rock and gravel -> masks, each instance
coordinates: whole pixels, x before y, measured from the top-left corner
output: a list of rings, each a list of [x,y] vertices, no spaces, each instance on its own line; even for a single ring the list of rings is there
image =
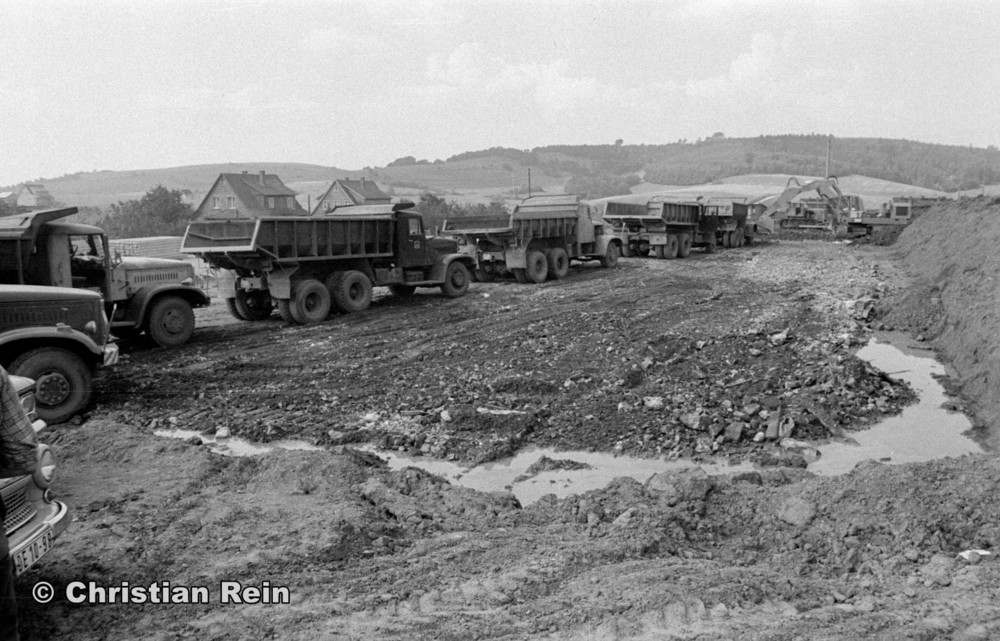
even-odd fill
[[[916,223],[895,246],[781,240],[677,261],[627,259],[615,271],[582,265],[563,281],[536,286],[479,282],[460,300],[426,292],[409,299],[379,297],[368,311],[307,327],[233,321],[218,304],[202,311],[193,342],[175,351],[126,344],[124,363],[100,379],[96,404],[81,425],[54,426],[49,437],[62,461],[55,490],[74,507],[74,522],[44,561],[18,581],[19,592],[44,579],[61,589],[72,580],[217,586],[223,580],[288,586],[292,603],[263,605],[72,605],[59,598],[44,607],[25,600],[27,638],[120,639],[603,639],[607,638],[790,639],[988,639],[1000,636],[1000,525],[1000,462],[991,454],[896,466],[870,461],[839,477],[815,477],[799,451],[867,428],[915,399],[908,385],[853,356],[877,327],[913,327],[942,349],[957,371],[955,405],[988,410],[977,420],[990,429],[989,402],[978,393],[996,382],[970,384],[980,363],[967,340],[943,341],[960,298],[951,277],[962,269],[929,250],[941,269],[908,277],[909,251],[923,243]],[[753,467],[713,477],[697,469],[659,472],[644,483],[621,477],[602,489],[523,505],[509,492],[478,492],[416,468],[393,471],[364,445],[472,464],[495,461],[531,445],[629,454],[659,460],[742,462]],[[267,442],[295,437],[324,447],[319,451],[280,450],[249,459],[219,455],[204,446],[152,434],[161,429],[182,429]],[[911,303],[914,282],[942,291],[935,316]],[[555,454],[528,473],[580,466]]]

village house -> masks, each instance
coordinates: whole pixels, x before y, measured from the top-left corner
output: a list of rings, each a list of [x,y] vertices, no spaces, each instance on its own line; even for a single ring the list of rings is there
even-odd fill
[[[12,191],[0,193],[0,199],[7,205],[32,209],[52,208],[57,206],[56,201],[44,186],[39,184],[25,184]]]
[[[355,180],[345,178],[335,180],[319,199],[312,212],[314,214],[320,214],[328,212],[338,207],[345,206],[369,204],[384,204],[392,202],[391,196],[380,189],[374,181],[370,181],[363,178]]]
[[[296,192],[286,186],[277,175],[261,172],[254,174],[245,171],[241,173],[221,173],[196,210],[195,219],[219,219],[276,216],[303,216],[308,214],[295,198]]]

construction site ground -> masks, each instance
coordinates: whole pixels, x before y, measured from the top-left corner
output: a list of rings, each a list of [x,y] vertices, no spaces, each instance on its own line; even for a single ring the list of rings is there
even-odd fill
[[[958,552],[1000,548],[1000,463],[989,453],[910,464],[868,460],[842,476],[817,476],[806,466],[811,448],[851,436],[915,401],[913,389],[853,356],[879,330],[907,331],[956,367],[950,404],[971,414],[976,439],[992,445],[995,389],[962,376],[996,349],[993,343],[971,356],[945,330],[970,308],[976,316],[966,326],[997,320],[951,287],[947,254],[925,249],[938,272],[904,252],[923,243],[920,220],[894,245],[778,240],[676,260],[623,259],[617,269],[580,265],[564,281],[532,286],[511,282],[474,283],[466,297],[451,300],[431,290],[409,298],[378,296],[369,310],[311,326],[235,321],[219,298],[198,314],[198,328],[190,344],[168,352],[143,342],[123,344],[123,361],[99,379],[95,405],[79,421],[52,427],[46,437],[61,460],[54,491],[73,510],[73,522],[44,559],[18,580],[24,636],[29,639],[957,639],[1000,638],[1000,565],[994,555]],[[531,446],[612,453],[646,459],[733,464],[733,473],[710,476],[696,469],[659,474],[645,482],[624,477],[596,490],[522,504],[508,491],[478,492],[416,468],[389,470],[378,449],[473,465],[502,459]],[[73,604],[65,598],[66,585],[77,581],[100,586],[208,586],[208,604]],[[259,444],[295,438],[320,447],[310,452],[280,449],[256,456],[225,456],[200,443],[221,431]],[[221,603],[222,582],[288,588],[291,603]],[[57,597],[43,606],[30,598],[37,581],[53,583]],[[189,429],[205,436],[181,439],[155,434]],[[541,467],[575,466],[555,455]]]

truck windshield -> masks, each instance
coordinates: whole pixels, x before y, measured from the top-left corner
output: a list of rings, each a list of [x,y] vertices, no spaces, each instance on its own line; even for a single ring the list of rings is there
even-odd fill
[[[105,278],[105,264],[104,247],[100,238],[93,235],[71,235],[70,239],[71,261],[71,273],[73,287],[93,289],[99,290],[103,287]]]

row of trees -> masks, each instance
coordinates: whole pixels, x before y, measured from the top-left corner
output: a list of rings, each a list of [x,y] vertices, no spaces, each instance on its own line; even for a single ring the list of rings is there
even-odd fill
[[[111,238],[133,238],[157,236],[181,236],[195,214],[190,204],[184,202],[182,192],[178,190],[170,190],[161,185],[148,190],[142,198],[113,204],[102,222],[101,226]]]

